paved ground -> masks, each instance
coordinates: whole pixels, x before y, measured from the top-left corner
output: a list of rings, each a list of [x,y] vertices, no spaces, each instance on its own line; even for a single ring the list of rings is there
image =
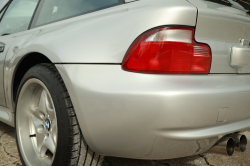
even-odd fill
[[[168,160],[156,161],[138,160],[126,159],[120,158],[106,157],[102,166],[209,166],[207,165],[214,166],[250,166],[250,147],[245,153],[241,153],[237,152],[231,157],[221,155],[217,154],[211,154],[207,153],[200,155],[193,156],[184,158]],[[14,129],[0,122],[0,166],[21,166],[20,159],[17,150],[15,140]],[[247,137],[250,138],[250,132],[246,132]]]

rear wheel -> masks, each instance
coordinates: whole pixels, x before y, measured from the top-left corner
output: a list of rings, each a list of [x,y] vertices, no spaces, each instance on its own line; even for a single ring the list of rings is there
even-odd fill
[[[35,165],[40,166],[79,166],[101,166],[103,159],[103,157],[95,153],[89,148],[81,134],[80,129],[70,97],[62,79],[56,68],[51,64],[40,64],[33,67],[26,73],[21,82],[18,92],[18,98],[16,108],[16,118],[15,122],[16,127],[17,143],[20,156],[23,165],[27,165],[31,166]]]

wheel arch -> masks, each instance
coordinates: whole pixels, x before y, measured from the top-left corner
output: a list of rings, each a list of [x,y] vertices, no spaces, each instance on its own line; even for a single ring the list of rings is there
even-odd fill
[[[33,53],[29,53],[22,57],[22,59],[20,59],[17,65],[13,74],[12,83],[12,102],[16,102],[17,93],[19,85],[23,77],[28,70],[32,67],[38,64],[43,63],[52,63],[50,59],[46,56],[45,55],[38,52],[31,52]]]

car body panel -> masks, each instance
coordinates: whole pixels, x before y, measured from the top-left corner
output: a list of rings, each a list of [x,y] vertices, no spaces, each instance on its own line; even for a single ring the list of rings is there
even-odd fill
[[[185,0],[178,0],[174,1],[170,0],[157,0],[153,1],[149,0],[144,0],[117,6],[76,17],[66,20],[35,28],[31,30],[40,31],[39,35],[23,48],[28,52],[37,51],[49,57],[50,60],[54,63],[122,63],[124,57],[128,49],[135,39],[144,32],[148,30],[159,26],[170,25],[189,26],[194,27],[196,23],[197,9]]]
[[[18,50],[14,53],[10,51],[6,57],[5,78],[5,90],[7,107],[13,110],[12,83],[16,68],[22,58],[31,53],[36,52],[43,54],[54,63],[122,63],[124,57],[127,50],[134,40],[143,32],[155,27],[165,25],[178,25],[195,26],[196,20],[197,9],[185,0],[172,1],[170,0],[158,0],[154,1],[148,0],[144,0],[117,6],[80,16],[31,29],[26,31],[15,40],[10,49],[18,46]],[[121,24],[119,21],[123,16],[124,20]],[[148,22],[150,18],[155,21]],[[137,20],[142,20],[139,25]],[[158,17],[155,20],[151,17]],[[170,12],[175,14],[168,15]],[[80,36],[78,32],[83,33]],[[156,1],[160,3],[155,4]]]
[[[237,69],[230,66],[231,47],[238,45],[240,39],[250,39],[250,16],[248,15],[244,11],[212,2],[200,0],[190,0],[188,1],[198,8],[198,16],[195,37],[196,41],[206,43],[211,47],[212,53],[212,63],[210,73],[237,73]],[[245,73],[250,73],[249,66],[248,66],[243,69]]]
[[[186,75],[144,74],[124,71],[120,65],[94,65],[58,64],[57,67],[67,87],[73,103],[84,136],[90,147],[95,151],[101,154],[131,158],[156,159],[181,157],[196,154],[195,152],[203,152],[211,147],[214,141],[216,142],[221,136],[237,131],[248,129],[250,125],[240,122],[250,118],[250,104],[248,100],[250,97],[250,76],[233,74],[217,75],[218,74],[190,76]],[[197,150],[196,140],[203,142],[202,149]],[[184,146],[185,140],[191,144],[186,145],[185,152],[180,148]],[[221,110],[226,111],[226,116],[220,115]],[[239,125],[231,125],[239,121]],[[226,125],[236,127],[228,127],[224,128]],[[165,153],[160,153],[161,149]]]
[[[1,121],[6,124],[11,125],[9,126],[15,127],[14,120],[15,120],[14,115],[10,109],[6,107],[2,106],[0,106],[0,121]]]
[[[240,132],[250,129],[250,105],[248,100],[250,96],[250,75],[236,75],[236,69],[230,66],[230,47],[237,45],[239,33],[247,33],[243,37],[248,38],[248,33],[243,29],[248,27],[248,19],[240,11],[226,12],[222,10],[216,10],[206,7],[199,7],[194,0],[190,3],[185,0],[148,0],[132,1],[128,0],[125,2],[132,2],[61,21],[30,29],[20,34],[14,34],[15,38],[6,54],[4,70],[4,88],[6,96],[6,104],[8,108],[0,107],[0,120],[14,126],[15,105],[13,101],[13,79],[22,59],[33,52],[42,54],[55,64],[62,77],[71,97],[83,135],[91,149],[98,153],[103,155],[145,159],[163,159],[181,157],[203,153],[217,142],[222,136],[235,132]],[[195,39],[199,42],[208,43],[213,52],[211,73],[225,72],[224,74],[194,75],[148,74],[129,72],[122,69],[121,64],[126,53],[133,41],[144,32],[157,27],[166,26],[179,26],[196,27],[197,7],[199,12]],[[236,33],[229,36],[222,33],[220,21],[228,25],[232,24],[230,34],[236,29]],[[236,21],[238,18],[242,29],[237,29]],[[210,24],[218,29],[209,29]],[[207,23],[201,19],[205,19]]]
[[[12,43],[18,36],[22,34],[22,32],[20,32],[15,34],[4,36],[0,36],[0,46],[4,46],[4,51],[0,53],[0,105],[2,106],[6,106],[5,94],[4,85],[4,72],[5,62],[5,58],[9,51],[13,53],[13,49],[11,50],[8,49],[11,47]]]
[[[15,76],[16,69],[21,61],[28,53],[24,54],[24,56],[19,56],[17,55],[22,54],[23,48],[29,41],[30,40],[34,39],[37,34],[40,32],[38,31],[27,31],[20,34],[18,33],[12,35],[18,35],[17,39],[16,37],[15,39],[10,47],[8,52],[5,58],[4,75],[4,89],[5,93],[6,105],[11,111],[13,113],[15,112],[13,100],[13,95],[12,97],[13,92],[13,88],[12,88],[14,80],[14,74]]]

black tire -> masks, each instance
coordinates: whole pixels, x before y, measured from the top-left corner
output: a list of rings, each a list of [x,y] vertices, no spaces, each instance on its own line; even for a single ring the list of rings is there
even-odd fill
[[[75,112],[75,111],[65,84],[56,68],[53,64],[38,64],[27,71],[21,82],[19,86],[17,98],[17,102],[18,104],[19,94],[22,88],[26,81],[33,78],[40,79],[47,88],[50,94],[53,101],[56,113],[57,121],[57,139],[57,145],[54,160],[52,165],[55,166],[101,166],[103,161],[104,157],[99,155],[95,153],[89,148],[84,139],[81,132]],[[17,143],[18,149],[23,166],[27,166],[20,152],[20,148],[19,143],[17,138]]]

